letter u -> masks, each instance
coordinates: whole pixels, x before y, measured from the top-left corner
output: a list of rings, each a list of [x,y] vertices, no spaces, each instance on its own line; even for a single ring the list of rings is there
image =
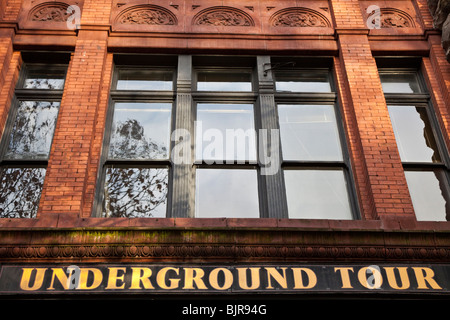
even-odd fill
[[[394,289],[401,290],[407,289],[410,287],[410,283],[409,278],[407,271],[407,267],[384,267],[386,271],[386,273],[389,285]],[[400,287],[398,284],[396,279],[394,269],[396,268],[399,270],[400,277],[402,286]]]
[[[35,278],[34,283],[32,287],[30,287],[30,281],[31,275],[33,271],[35,268],[23,268],[23,272],[20,284],[20,288],[23,290],[28,291],[32,291],[37,290],[41,288],[43,283],[45,273],[47,269],[48,268],[36,268],[36,275]]]
[[[261,268],[257,267],[259,268],[237,268],[238,271],[239,283],[240,288],[246,290],[252,290],[257,289],[260,285],[259,271]],[[250,269],[251,273],[251,286],[248,286],[247,281],[247,269]]]

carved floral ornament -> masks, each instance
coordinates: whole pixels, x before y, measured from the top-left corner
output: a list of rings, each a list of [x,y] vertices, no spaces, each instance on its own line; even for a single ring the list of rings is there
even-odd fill
[[[380,17],[380,28],[415,28],[414,19],[407,13],[401,10],[393,8],[381,8],[379,13]],[[367,20],[376,19],[377,11],[373,11],[367,16]]]
[[[68,12],[67,10],[69,6],[68,4],[60,2],[46,2],[41,4],[40,4],[33,8],[30,12],[28,19],[32,21],[43,21],[62,22],[66,22],[72,13]]]
[[[274,27],[331,27],[330,23],[326,17],[320,13],[314,10],[306,8],[298,7],[288,8],[281,10],[277,12],[271,17],[270,21],[270,25]]]
[[[218,26],[238,26],[249,27],[255,25],[252,19],[249,15],[242,11],[238,9],[230,7],[223,7],[214,7],[208,8],[202,11],[196,15],[193,19],[193,25]]]
[[[149,25],[176,25],[178,24],[176,16],[168,10],[162,7],[154,5],[137,5],[139,6],[134,6],[123,11],[119,14],[116,20],[119,24],[126,24]]]

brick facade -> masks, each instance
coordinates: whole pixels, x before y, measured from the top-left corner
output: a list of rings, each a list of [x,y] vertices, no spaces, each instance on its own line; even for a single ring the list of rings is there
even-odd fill
[[[136,0],[122,4],[115,0],[87,0],[75,2],[81,9],[80,27],[74,30],[67,29],[65,22],[58,22],[48,18],[38,21],[30,19],[29,13],[44,1],[17,1],[3,0],[0,9],[0,132],[4,129],[22,62],[20,51],[69,51],[71,55],[59,114],[37,217],[32,219],[0,218],[0,263],[53,262],[69,263],[75,261],[90,263],[118,261],[134,262],[189,261],[213,262],[234,261],[246,262],[255,260],[265,262],[294,261],[428,261],[442,263],[450,263],[450,222],[417,221],[414,212],[378,72],[375,58],[386,56],[420,57],[422,70],[445,144],[450,145],[450,66],[442,49],[440,32],[432,27],[432,19],[425,0],[398,0],[388,4],[412,19],[413,25],[369,29],[366,24],[366,9],[372,1],[343,0],[317,1],[208,1],[159,1],[157,5],[177,18],[177,25],[122,24],[117,21],[121,13],[149,2]],[[258,55],[333,56],[333,68],[361,219],[347,221],[331,220],[263,218],[259,219],[127,218],[94,218],[92,214],[99,174],[115,53],[245,54]],[[268,25],[277,11],[296,7],[319,12],[330,25],[323,27],[276,27]],[[191,23],[201,11],[214,6],[228,7],[251,18],[253,26],[198,26]],[[385,1],[372,2],[383,8]]]

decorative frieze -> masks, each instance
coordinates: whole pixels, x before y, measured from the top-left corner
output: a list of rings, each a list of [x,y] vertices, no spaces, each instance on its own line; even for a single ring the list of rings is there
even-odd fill
[[[219,6],[215,7],[208,8],[202,11],[193,18],[193,25],[217,26],[236,27],[247,27],[254,26],[253,19],[247,14],[243,11],[235,8]]]
[[[125,10],[121,13],[119,15],[116,20],[118,24],[126,24],[149,25],[177,25],[177,19],[175,15],[168,10],[162,7],[153,5],[142,5],[140,6],[134,6]]]
[[[30,12],[29,16],[29,20],[34,21],[41,21],[46,22],[44,21],[59,22],[66,22],[72,14],[67,10],[69,6],[68,4],[60,2],[45,2],[33,8]]]
[[[318,12],[314,10],[306,8],[298,7],[294,7],[281,10],[275,13],[270,20],[270,25],[274,27],[329,27],[331,26],[327,18]]]
[[[415,24],[413,18],[409,14],[404,11],[398,9],[392,8],[380,8],[380,28],[415,28]],[[378,12],[374,11],[368,15],[368,19],[370,19]]]

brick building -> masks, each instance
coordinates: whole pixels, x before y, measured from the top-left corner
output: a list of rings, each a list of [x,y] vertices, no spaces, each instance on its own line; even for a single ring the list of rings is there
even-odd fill
[[[369,1],[345,0],[154,1],[78,0],[71,1],[3,0],[0,5],[0,165],[0,297],[154,297],[269,297],[300,298],[304,297],[439,298],[450,295],[450,193],[448,171],[450,164],[450,67],[441,44],[441,31],[433,27],[433,19],[426,0]]]

